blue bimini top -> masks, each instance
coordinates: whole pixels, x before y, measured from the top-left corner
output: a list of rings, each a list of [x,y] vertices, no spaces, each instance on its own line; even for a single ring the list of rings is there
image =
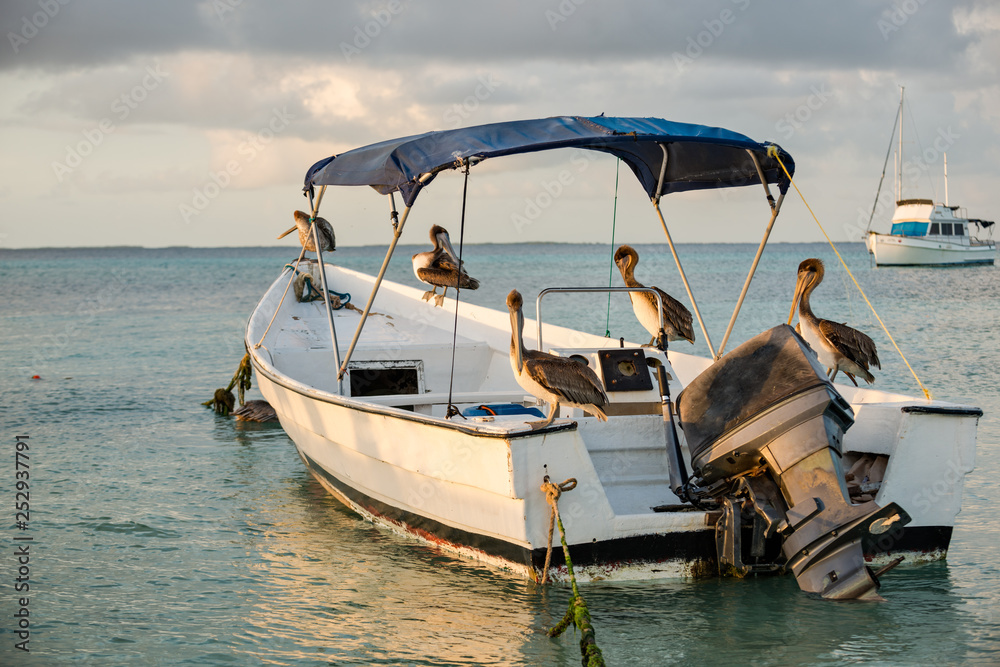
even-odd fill
[[[768,155],[768,148],[775,149],[790,174],[794,174],[794,160],[776,144],[755,142],[744,135],[721,128],[675,122],[654,118],[629,118],[561,116],[541,119],[513,121],[419,134],[373,144],[320,160],[307,171],[304,188],[308,193],[317,185],[369,185],[382,194],[400,192],[407,206],[412,205],[419,191],[441,171],[495,157],[563,148],[574,148],[600,151],[614,155],[627,163],[651,199],[674,192],[760,184],[760,176],[749,151],[756,157],[768,182],[776,184],[783,195],[790,184],[776,159]]]

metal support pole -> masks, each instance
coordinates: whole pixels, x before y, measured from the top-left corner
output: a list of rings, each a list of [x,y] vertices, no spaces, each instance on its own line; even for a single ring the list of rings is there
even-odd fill
[[[281,305],[288,291],[295,279],[299,265],[303,259],[306,251],[304,245],[300,251],[299,256],[292,267],[289,280],[282,295],[269,323],[259,341],[254,345],[254,349],[260,348],[273,323],[276,318]]]
[[[756,154],[750,149],[746,149],[747,152],[754,164],[760,181],[765,192],[766,198],[771,209],[774,210],[776,205],[773,197],[771,194],[764,170]]]
[[[717,357],[701,314],[695,300],[687,278],[680,261],[659,205],[658,197],[653,200],[654,206],[665,234],[668,243],[696,316],[707,345],[713,358]]]
[[[758,249],[732,315],[723,338],[716,358],[721,357],[723,353],[748,290],[765,247],[767,243],[775,221],[780,211],[780,208],[784,198],[783,193],[778,196],[777,202],[772,205],[772,213],[764,235]],[[768,191],[768,196],[770,199],[770,194]],[[763,181],[765,184],[766,191],[766,181]]]
[[[370,296],[362,314],[361,318],[347,352],[339,368],[338,379],[342,379],[346,372],[347,366],[352,356],[365,323],[367,319],[395,248],[405,225],[411,206],[407,206],[397,224],[395,220],[395,209],[394,200],[391,199],[393,208],[392,212],[394,235],[378,274]],[[421,177],[422,181],[430,178],[432,174],[425,174]]]
[[[318,227],[315,221],[324,194],[327,186],[323,185],[320,190],[313,208],[311,218],[311,228],[313,239],[316,249],[317,261],[320,273],[327,319],[331,337],[331,341],[336,369],[340,367],[340,358],[339,347],[330,299],[324,262],[322,256],[322,248],[319,237]],[[338,373],[338,393],[343,396],[343,383],[342,378]]]

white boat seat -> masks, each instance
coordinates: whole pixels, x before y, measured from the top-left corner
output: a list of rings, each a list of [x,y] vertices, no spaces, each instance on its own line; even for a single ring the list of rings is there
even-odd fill
[[[473,403],[478,404],[502,403],[535,404],[535,398],[525,394],[522,389],[507,391],[452,392],[451,400],[452,404],[464,404]],[[421,394],[405,394],[357,397],[357,399],[381,405],[394,407],[416,405],[429,405],[448,404],[448,392],[434,392]]]

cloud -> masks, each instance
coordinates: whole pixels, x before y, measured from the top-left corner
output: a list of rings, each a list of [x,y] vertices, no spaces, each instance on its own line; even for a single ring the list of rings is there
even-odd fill
[[[771,0],[719,0],[703,3],[646,1],[614,4],[597,0],[551,0],[540,2],[472,3],[454,1],[429,5],[408,0],[356,3],[309,1],[278,3],[251,3],[238,0],[183,0],[167,3],[137,3],[124,0],[16,0],[2,4],[0,19],[4,34],[21,35],[29,25],[36,33],[12,55],[8,49],[0,67],[38,67],[50,70],[79,69],[182,51],[248,52],[305,58],[314,65],[350,62],[398,66],[408,70],[434,62],[487,63],[548,60],[588,63],[663,57],[685,52],[692,44],[708,58],[781,66],[808,64],[841,67],[947,68],[952,58],[976,39],[977,32],[955,29],[950,3],[903,0],[889,5],[861,0],[835,3],[823,0],[788,3]],[[964,17],[990,12],[986,6],[966,2],[953,10]]]
[[[560,114],[647,116],[732,128],[758,140],[775,140],[795,155],[802,183],[833,220],[854,219],[857,206],[869,207],[885,155],[901,83],[908,87],[907,152],[950,125],[961,136],[948,151],[953,195],[985,208],[998,173],[1000,98],[996,64],[1000,55],[1000,8],[987,0],[945,3],[916,0],[778,3],[774,0],[718,0],[702,3],[653,1],[551,0],[484,3],[395,0],[259,2],[213,0],[140,3],[117,0],[9,0],[0,6],[5,44],[0,45],[0,137],[8,148],[0,159],[8,189],[2,197],[16,215],[29,215],[48,198],[66,196],[86,216],[117,191],[150,196],[162,205],[163,231],[179,220],[177,205],[191,201],[214,177],[227,183],[198,220],[252,217],[273,192],[287,192],[292,206],[301,204],[298,188],[306,168],[320,158],[372,142],[437,129]],[[556,153],[522,162],[503,160],[476,169],[479,192],[490,199],[496,241],[553,168],[558,170],[567,157]],[[543,240],[599,228],[590,205],[569,213],[573,224],[548,223],[529,230]],[[579,198],[607,199],[613,184],[613,162],[580,178]],[[73,160],[73,153],[88,153],[66,174],[51,166]],[[686,212],[707,200],[682,199],[668,204]],[[369,228],[359,221],[354,241],[360,243]],[[288,120],[277,133],[269,126],[278,115]],[[17,245],[19,232],[6,230],[8,244]],[[222,178],[234,160],[240,172]],[[365,202],[351,210],[362,221]],[[791,237],[810,238],[800,225]],[[447,188],[443,178],[428,193]],[[747,228],[733,224],[742,241]],[[422,206],[437,201],[422,194]]]

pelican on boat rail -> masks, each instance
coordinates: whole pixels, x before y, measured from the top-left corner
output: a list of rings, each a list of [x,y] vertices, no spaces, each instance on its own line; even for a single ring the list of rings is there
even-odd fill
[[[558,501],[578,581],[792,572],[803,591],[831,599],[878,599],[879,575],[902,558],[905,564],[943,558],[960,508],[964,476],[972,470],[980,409],[833,383],[807,342],[781,321],[726,353],[735,322],[789,186],[795,163],[783,149],[728,130],[650,118],[599,117],[525,120],[420,134],[370,145],[319,161],[307,171],[305,186],[315,219],[327,186],[370,186],[387,199],[393,233],[377,276],[327,264],[321,252],[284,269],[253,310],[244,335],[258,384],[309,470],[328,491],[362,516],[381,526],[538,581],[547,558],[549,506],[541,486],[544,479],[576,479],[576,487]],[[442,171],[468,171],[482,160],[555,149],[574,149],[607,153],[628,165],[653,205],[711,359],[667,350],[662,294],[653,288],[564,285],[556,274],[549,285],[522,285],[511,275],[501,292],[536,290],[535,320],[522,320],[520,306],[488,308],[461,302],[461,290],[441,308],[427,307],[423,290],[383,279],[416,199]],[[761,187],[768,214],[763,236],[719,347],[714,346],[674,246],[660,203],[670,193],[750,185]],[[652,347],[554,325],[542,318],[542,298],[586,291],[605,299],[608,291],[634,293],[657,302],[661,328]],[[567,400],[545,423],[533,383],[519,384],[511,365],[511,336],[524,335],[520,347],[585,364],[603,387],[602,420]],[[333,309],[329,300],[299,302],[287,292],[298,271],[324,290],[367,296],[364,309]],[[548,579],[565,580],[568,569],[558,548],[552,552]]]

